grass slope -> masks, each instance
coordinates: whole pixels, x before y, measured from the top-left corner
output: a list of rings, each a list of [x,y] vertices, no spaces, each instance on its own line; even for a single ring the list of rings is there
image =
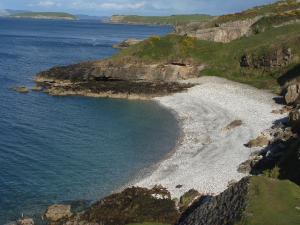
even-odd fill
[[[295,184],[289,181],[281,181],[273,179],[269,179],[265,177],[251,177],[250,190],[248,196],[248,205],[245,212],[242,221],[237,225],[293,225],[300,224],[300,188]]]
[[[218,24],[233,21],[246,19],[253,18],[258,16],[262,16],[275,14],[279,14],[284,12],[293,10],[300,9],[300,3],[296,0],[286,0],[282,1],[279,1],[275,3],[266,5],[260,6],[255,7],[239,13],[231,14],[226,15],[218,17],[213,23]]]
[[[134,15],[124,16],[119,16],[119,22],[122,23],[129,23],[146,24],[150,24],[171,25],[179,25],[186,24],[194,22],[202,22],[207,21],[213,18],[213,17],[208,15],[202,14],[196,14],[192,15],[182,15],[162,16],[138,16]]]
[[[113,59],[118,60],[126,59],[129,60],[142,61],[148,63],[165,63],[177,61],[184,62],[191,62],[199,64],[206,65],[206,69],[200,75],[208,75],[221,76],[236,81],[249,84],[260,88],[264,88],[276,90],[279,88],[277,81],[279,76],[300,62],[299,58],[300,54],[300,24],[294,24],[270,29],[265,32],[236,40],[226,44],[198,40],[194,38],[174,35],[170,35],[163,37],[153,37],[137,45],[131,47],[123,51]],[[271,70],[261,69],[245,69],[241,68],[240,63],[241,58],[245,53],[252,54],[259,58],[274,51],[280,47],[290,47],[295,57],[295,62],[287,68],[277,68]]]

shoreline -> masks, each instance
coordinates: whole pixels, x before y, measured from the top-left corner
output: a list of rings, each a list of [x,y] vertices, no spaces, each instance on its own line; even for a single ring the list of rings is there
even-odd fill
[[[240,173],[237,170],[239,165],[249,159],[252,154],[262,149],[258,148],[250,149],[244,146],[249,140],[257,137],[260,133],[270,128],[275,121],[284,117],[286,115],[277,115],[272,113],[272,110],[280,109],[281,105],[275,103],[273,98],[277,96],[265,90],[260,90],[247,85],[227,80],[227,79],[216,77],[202,77],[196,79],[184,81],[198,84],[187,91],[162,97],[157,97],[153,99],[164,107],[168,108],[175,116],[180,127],[180,134],[179,139],[173,150],[157,163],[149,168],[147,173],[142,174],[129,185],[140,187],[151,188],[157,185],[161,185],[169,190],[173,198],[180,198],[183,194],[191,189],[195,189],[201,193],[215,195],[220,193],[225,190],[230,182],[239,180],[248,175]],[[232,105],[251,102],[249,107],[255,111],[244,114],[246,110],[241,110],[236,112],[219,103],[235,95],[237,96],[230,104]],[[214,88],[216,85],[215,90],[211,90],[211,99],[215,98],[219,94],[217,88],[223,87],[225,92],[225,99],[214,102],[202,101],[208,96],[201,96],[210,88]],[[243,124],[239,127],[226,131],[222,130],[235,119],[241,119]],[[261,118],[257,117],[257,121],[253,121],[254,117],[249,114],[254,113],[261,115]],[[200,99],[204,105],[190,106]],[[212,129],[205,129],[211,124]],[[175,188],[179,185],[183,185],[182,188]],[[250,107],[257,103],[258,107]],[[207,113],[204,118],[200,115]],[[232,148],[232,151],[225,148]]]

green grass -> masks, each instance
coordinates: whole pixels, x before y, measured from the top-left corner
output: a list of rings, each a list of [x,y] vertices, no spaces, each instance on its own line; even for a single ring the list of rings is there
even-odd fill
[[[274,14],[277,14],[292,10],[295,10],[300,8],[300,2],[297,2],[297,0],[287,0],[283,1],[279,1],[275,3],[256,7],[247,10],[239,13],[231,14],[226,15],[218,17],[214,22],[214,24],[219,24],[233,21],[246,19],[253,18],[259,16]]]
[[[265,31],[277,26],[279,26],[285,23],[296,21],[299,21],[300,19],[300,10],[293,10],[295,11],[291,11],[274,15],[268,16],[262,18],[253,25],[252,28],[253,32],[257,34],[258,33],[265,32]]]
[[[248,196],[248,205],[244,214],[242,221],[237,225],[294,225],[299,224],[300,220],[300,210],[297,208],[300,207],[300,187],[293,183],[289,181],[281,181],[273,179],[269,179],[264,177],[251,177],[250,190]]]
[[[202,14],[194,14],[192,15],[182,15],[162,16],[138,16],[134,15],[124,16],[120,16],[121,20],[118,22],[129,23],[152,24],[169,25],[179,25],[186,24],[194,22],[202,22],[207,21],[213,18],[213,17],[208,15]]]
[[[65,18],[76,19],[76,16],[73,15],[68,13],[58,12],[26,12],[24,13],[17,13],[10,16],[11,17],[18,17],[27,18],[42,17]]]
[[[127,60],[142,61],[148,63],[165,63],[177,61],[191,62],[197,64],[206,65],[206,69],[200,75],[206,75],[221,76],[236,81],[249,84],[259,88],[271,89],[275,91],[279,91],[279,86],[277,82],[277,78],[295,65],[300,62],[299,58],[300,54],[300,24],[295,24],[277,28],[273,28],[263,33],[242,38],[231,42],[227,44],[204,41],[189,37],[174,35],[170,35],[163,37],[153,37],[139,44],[120,52],[120,54],[114,57],[113,60]],[[295,57],[295,62],[287,67],[278,69],[267,70],[263,69],[242,69],[240,66],[240,59],[245,53],[254,55],[258,58],[268,54],[280,47],[290,47]]]

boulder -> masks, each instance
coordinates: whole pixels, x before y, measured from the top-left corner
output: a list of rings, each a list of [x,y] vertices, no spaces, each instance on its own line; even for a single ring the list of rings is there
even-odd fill
[[[248,160],[239,165],[238,170],[237,170],[239,173],[248,174],[251,172],[254,167],[263,157],[264,156],[256,156],[252,157]]]
[[[294,110],[290,112],[289,117],[289,121],[293,129],[294,130],[298,132],[300,131],[300,109],[296,109],[298,108],[294,109]]]
[[[39,86],[36,86],[30,89],[33,91],[34,91],[38,92],[43,90],[43,88]]]
[[[31,218],[26,218],[24,219],[20,219],[17,224],[20,225],[34,225],[34,220]]]
[[[286,91],[285,98],[286,103],[290,105],[295,103],[299,100],[300,92],[300,84],[298,83],[294,83],[296,84],[293,84],[287,87]]]
[[[182,196],[181,196],[179,201],[178,206],[181,212],[185,211],[195,200],[201,196],[201,195],[197,190],[191,189]]]
[[[127,40],[126,40],[118,44],[112,46],[114,47],[112,48],[123,49],[127,48],[133,45],[135,45],[141,42],[142,42],[142,40],[136,39],[129,39]]]
[[[293,108],[292,106],[285,106],[281,108],[282,109],[274,110],[271,112],[274,114],[282,114],[280,115],[285,114],[291,112]]]
[[[68,218],[72,216],[71,207],[70,205],[61,205],[57,204],[49,207],[46,212],[45,215],[48,220],[52,222],[56,222],[60,220]]]
[[[246,144],[245,145],[246,147],[251,148],[259,147],[263,147],[267,146],[270,142],[269,138],[264,135],[261,135],[257,137],[257,138],[250,141]]]
[[[25,94],[30,92],[30,91],[27,87],[23,86],[19,86],[21,87],[17,87],[13,88],[14,91]]]
[[[244,123],[240,120],[235,120],[233,121],[221,130],[225,131],[229,131],[233,129],[242,125]]]

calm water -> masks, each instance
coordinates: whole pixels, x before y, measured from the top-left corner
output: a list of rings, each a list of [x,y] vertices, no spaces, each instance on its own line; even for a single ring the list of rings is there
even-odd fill
[[[152,102],[99,99],[77,97],[52,97],[42,93],[32,93],[24,95],[9,90],[10,87],[21,85],[34,86],[32,79],[36,73],[56,65],[62,65],[111,56],[118,51],[110,47],[116,43],[128,38],[145,38],[151,35],[161,35],[170,32],[170,28],[166,27],[116,25],[101,24],[97,22],[73,21],[75,22],[0,19],[0,225],[12,220],[21,214],[30,215],[43,211],[48,204],[81,199],[86,200],[94,200],[110,193],[130,180],[138,171],[151,165],[167,154],[174,144],[178,133],[177,124],[171,113]]]

